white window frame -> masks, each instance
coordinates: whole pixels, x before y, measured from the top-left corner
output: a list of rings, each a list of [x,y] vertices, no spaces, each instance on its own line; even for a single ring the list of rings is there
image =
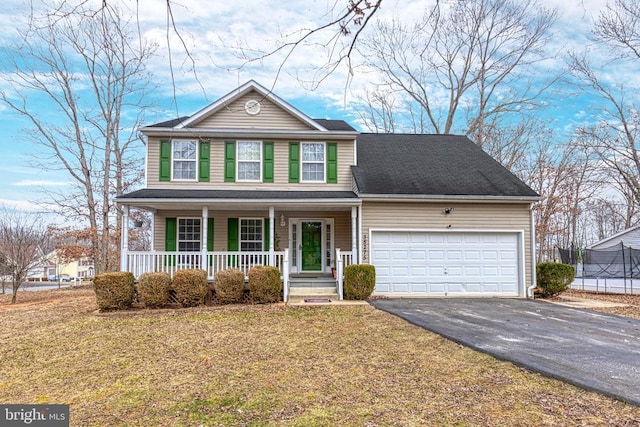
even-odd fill
[[[326,150],[326,142],[316,142],[308,141],[306,142],[301,142],[300,155],[300,179],[302,183],[326,183],[326,159],[327,155]],[[315,145],[322,145],[323,149],[323,162],[315,161],[304,161],[304,147],[312,144]],[[322,163],[323,180],[304,180],[304,164],[319,164]]]
[[[173,181],[196,182],[198,179],[198,169],[199,149],[199,145],[197,140],[173,139],[171,145],[171,180]],[[185,143],[191,143],[195,144],[195,159],[181,159],[174,156],[175,152],[174,148],[176,142]],[[175,175],[176,170],[175,163],[176,161],[185,162],[194,162],[194,169],[195,173],[193,178],[176,178]]]
[[[264,251],[264,243],[265,233],[264,218],[249,217],[245,218],[239,218],[238,234],[238,248],[239,252],[260,252]],[[243,240],[242,237],[243,221],[258,221],[261,227],[260,246],[259,250],[242,250],[243,242],[256,242],[259,240]]]
[[[262,182],[263,176],[263,141],[249,140],[241,140],[236,142],[236,182]],[[259,160],[240,160],[240,145],[244,143],[259,144]],[[259,179],[240,179],[240,162],[247,163],[259,163]]]
[[[202,224],[202,218],[198,217],[178,217],[176,227],[176,248],[177,252],[197,252],[201,250],[202,246],[202,231],[203,233]],[[197,220],[200,225],[200,232],[197,240],[180,239],[180,235],[181,221],[185,220]],[[182,251],[180,248],[180,242],[198,242],[197,249],[189,251]]]

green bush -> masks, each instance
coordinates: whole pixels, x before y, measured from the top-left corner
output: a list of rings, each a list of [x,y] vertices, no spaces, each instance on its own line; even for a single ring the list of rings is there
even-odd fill
[[[374,290],[376,281],[375,267],[373,265],[365,264],[353,264],[345,267],[344,272],[344,298],[348,300],[364,300],[370,297]]]
[[[253,303],[271,303],[280,301],[282,288],[282,284],[280,271],[276,267],[266,266],[255,266],[249,270],[249,292],[250,298]]]
[[[134,285],[135,279],[132,273],[128,272],[112,272],[110,273],[104,273],[97,276],[93,279],[93,285],[96,296],[97,305],[100,311],[121,310],[129,308],[133,301],[135,293],[135,287]]]
[[[169,295],[171,287],[171,278],[169,274],[160,272],[151,272],[149,273],[145,273],[140,276],[137,287],[138,297],[145,307],[152,308],[162,307],[168,304],[169,300]]]
[[[244,291],[244,273],[240,270],[231,268],[217,272],[215,276],[214,288],[218,302],[225,304],[228,303],[237,303],[242,302]]]
[[[205,304],[205,299],[209,289],[208,284],[206,271],[197,269],[178,270],[173,274],[172,288],[175,292],[177,301],[184,307],[191,307]]]
[[[540,290],[543,297],[552,297],[566,290],[572,282],[575,276],[575,270],[573,266],[565,264],[555,263],[539,263],[536,268],[536,274],[537,278],[536,283],[538,289]]]

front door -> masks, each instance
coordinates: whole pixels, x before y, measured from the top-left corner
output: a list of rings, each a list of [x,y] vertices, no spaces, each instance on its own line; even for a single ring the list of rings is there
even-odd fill
[[[301,224],[301,263],[302,271],[322,271],[322,221],[303,221]]]

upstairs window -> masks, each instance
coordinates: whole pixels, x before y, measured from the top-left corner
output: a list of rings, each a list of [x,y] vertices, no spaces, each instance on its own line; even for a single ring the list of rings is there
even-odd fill
[[[237,181],[251,181],[260,182],[262,179],[261,174],[262,166],[262,143],[258,141],[239,141],[237,144]]]
[[[172,140],[172,164],[173,180],[180,180],[195,181],[197,177],[197,141],[193,140]]]
[[[325,145],[322,143],[301,143],[302,159],[301,158],[302,169],[302,182],[325,182]]]

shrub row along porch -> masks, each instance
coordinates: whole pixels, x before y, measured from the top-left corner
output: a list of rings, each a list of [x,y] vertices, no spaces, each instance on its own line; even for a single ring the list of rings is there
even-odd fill
[[[131,272],[137,280],[145,272],[165,272],[172,276],[177,271],[187,269],[201,269],[207,272],[208,281],[215,281],[215,277],[218,272],[230,268],[242,270],[246,280],[251,268],[257,266],[274,266],[280,271],[283,283],[285,303],[288,299],[291,273],[290,264],[290,250],[286,249],[283,251],[239,252],[184,252],[162,251],[127,251],[123,266],[125,271]],[[343,288],[342,284],[344,267],[353,264],[354,257],[352,251],[343,251],[335,249],[335,272],[336,288],[339,298],[343,300]]]

